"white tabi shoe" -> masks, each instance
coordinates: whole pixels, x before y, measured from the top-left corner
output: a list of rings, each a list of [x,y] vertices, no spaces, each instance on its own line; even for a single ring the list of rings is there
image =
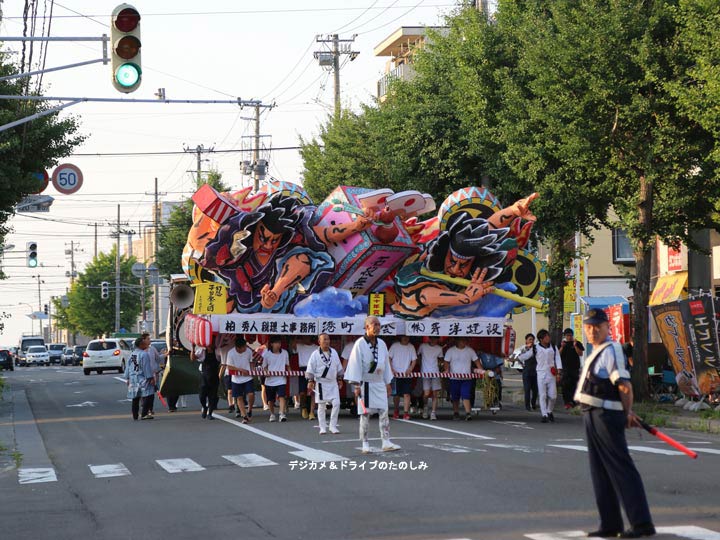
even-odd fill
[[[400,446],[395,444],[388,440],[384,441],[383,442],[382,447],[382,451],[386,452],[390,452],[400,450],[401,448]]]
[[[371,449],[369,443],[363,443],[362,448],[362,452],[363,454],[367,454],[371,453]]]

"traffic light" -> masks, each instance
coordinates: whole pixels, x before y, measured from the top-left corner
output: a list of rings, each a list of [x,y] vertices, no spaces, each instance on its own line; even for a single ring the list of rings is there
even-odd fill
[[[107,281],[103,281],[102,283],[101,281],[101,299],[108,299],[109,297],[109,284]]]
[[[141,83],[142,75],[141,63],[140,14],[134,7],[128,4],[120,4],[113,10],[111,18],[111,35],[112,79],[113,85],[119,92],[130,93],[138,89]]]
[[[48,304],[44,304],[43,311],[46,316],[49,314],[49,308]]]
[[[27,258],[26,263],[28,267],[32,268],[36,268],[38,265],[38,255],[37,250],[38,246],[37,242],[33,241],[29,241],[26,245],[26,256]]]

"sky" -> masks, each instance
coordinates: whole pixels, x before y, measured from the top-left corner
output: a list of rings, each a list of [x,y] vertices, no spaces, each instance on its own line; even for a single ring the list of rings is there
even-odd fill
[[[361,54],[340,69],[342,107],[356,110],[362,103],[371,103],[388,58],[375,57],[372,49],[401,26],[442,25],[445,16],[455,8],[456,0],[280,0],[263,2],[218,0],[200,3],[183,0],[148,0],[131,2],[141,15],[143,81],[138,91],[124,96],[112,87],[110,66],[101,63],[44,74],[42,81],[44,96],[154,99],[159,88],[164,88],[167,99],[227,100],[258,99],[275,107],[262,113],[260,130],[271,177],[301,183],[302,161],[296,149],[270,150],[298,146],[300,137],[308,139],[317,133],[333,108],[333,77],[319,66],[312,53],[325,47],[314,38],[337,32],[342,40],[357,34],[352,48]],[[76,194],[62,195],[50,185],[43,194],[56,199],[48,213],[17,214],[9,223],[14,229],[5,242],[16,247],[7,253],[2,265],[9,279],[0,282],[0,316],[8,313],[0,345],[15,346],[21,333],[33,330],[27,314],[67,290],[71,243],[75,250],[76,271],[81,271],[94,255],[94,226],[98,225],[98,252],[108,252],[114,241],[110,236],[121,204],[121,221],[126,229],[142,232],[152,219],[154,181],[157,177],[162,201],[177,201],[191,195],[195,182],[196,154],[182,151],[202,145],[207,149],[248,151],[203,154],[202,170],[216,169],[230,186],[237,189],[251,181],[240,173],[240,161],[251,159],[254,109],[231,104],[83,103],[65,109],[60,115],[75,115],[87,140],[62,162],[79,166],[85,181]],[[43,34],[43,14],[53,13],[50,36],[97,37],[109,33],[110,15],[118,2],[101,0],[37,0],[36,36]],[[43,51],[46,68],[102,58],[100,42],[50,42]],[[1,0],[0,42],[3,36],[22,36],[24,0]],[[30,240],[38,242],[39,269],[26,268],[24,250]],[[107,156],[103,153],[183,152],[179,154]],[[21,44],[5,42],[3,49],[20,52]],[[33,64],[38,62],[41,44],[33,44]],[[41,282],[38,299],[38,274]]]

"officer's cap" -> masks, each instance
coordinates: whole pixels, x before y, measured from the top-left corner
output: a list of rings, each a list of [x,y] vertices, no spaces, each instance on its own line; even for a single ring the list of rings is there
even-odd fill
[[[584,316],[583,323],[593,325],[600,324],[604,322],[609,322],[608,316],[605,311],[601,309],[596,309],[594,308],[587,311]]]

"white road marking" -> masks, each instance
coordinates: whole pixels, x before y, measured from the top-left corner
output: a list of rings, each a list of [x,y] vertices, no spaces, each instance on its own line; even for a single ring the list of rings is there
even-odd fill
[[[636,446],[628,446],[629,449],[634,451],[650,453],[654,454],[671,455],[685,455],[681,452],[659,448],[655,448],[644,446]]]
[[[585,439],[577,438],[572,438],[570,439],[553,439],[557,442],[583,442],[584,440]]]
[[[430,448],[452,453],[462,453],[481,452],[485,452],[488,450],[482,449],[477,449],[465,446],[452,444],[419,444],[419,446]]]
[[[563,540],[575,538],[586,537],[587,532],[582,531],[563,531],[551,533],[537,533],[529,534],[523,535],[532,540]]]
[[[491,422],[498,424],[503,424],[512,427],[530,430],[534,430],[536,428],[529,426],[526,422],[512,421],[498,421],[494,420]]]
[[[455,440],[459,437],[397,437],[393,436],[392,439],[395,440],[431,440],[435,441],[440,440]],[[342,443],[354,442],[358,442],[359,439],[357,437],[350,439],[329,439],[322,441],[323,444]],[[381,438],[370,438],[367,440],[381,440]]]
[[[672,534],[681,538],[685,538],[693,540],[720,540],[720,533],[715,531],[695,526],[670,526],[666,527],[656,527],[656,531],[660,534]]]
[[[548,445],[548,446],[566,449],[587,452],[588,450],[586,446],[578,445],[568,445],[550,444],[552,445]]]
[[[97,402],[89,401],[85,401],[85,402],[78,404],[66,405],[66,407],[94,407],[99,403]]]
[[[250,454],[228,455],[222,455],[223,458],[243,468],[277,465],[278,464],[257,454],[251,453]]]
[[[441,431],[453,433],[461,435],[468,437],[481,439],[486,440],[494,440],[495,437],[486,436],[442,427],[432,424],[425,422],[421,422],[409,420],[397,419],[396,422],[401,422],[420,426]]]
[[[98,465],[88,465],[95,478],[104,478],[126,476],[131,475],[130,471],[121,462],[116,464]]]
[[[57,477],[54,468],[20,468],[18,471],[18,479],[20,484],[29,484],[49,482],[57,482]]]
[[[123,383],[127,383],[126,379],[123,378],[118,376],[114,376],[113,378]]]
[[[541,448],[532,448],[527,446],[510,444],[491,443],[487,443],[486,446],[494,447],[504,449],[508,449],[525,453],[541,453],[545,450]]]
[[[187,458],[179,458],[177,459],[156,460],[157,463],[165,470],[169,473],[191,472],[202,471],[206,469],[191,459]]]
[[[696,451],[696,452],[712,454],[720,455],[720,450],[707,448],[689,448],[692,450]]]
[[[315,449],[276,435],[269,433],[257,428],[220,415],[214,415],[214,418],[231,424],[242,429],[249,431],[255,434],[269,439],[297,450],[296,452],[290,452],[291,454],[310,461],[343,461],[347,459],[342,456]]]
[[[709,529],[695,526],[666,526],[664,527],[656,527],[656,532],[661,535],[672,535],[679,538],[694,540],[720,540],[720,533]],[[585,537],[587,533],[584,531],[571,530],[569,531],[562,531],[547,533],[537,533],[525,534],[524,536],[532,540],[564,540]]]

